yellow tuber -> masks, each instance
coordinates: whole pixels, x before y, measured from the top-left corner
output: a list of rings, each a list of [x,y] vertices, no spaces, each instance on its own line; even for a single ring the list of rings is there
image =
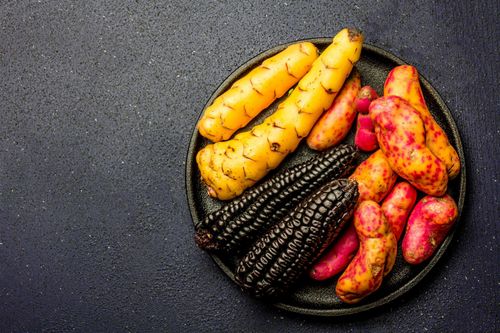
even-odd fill
[[[241,194],[244,190],[253,185],[262,178],[271,170],[277,167],[287,155],[295,150],[303,138],[307,136],[314,125],[323,112],[329,107],[360,56],[364,36],[359,31],[352,29],[343,29],[334,37],[332,42],[314,62],[309,72],[302,78],[289,96],[278,106],[276,111],[261,123],[248,131],[237,134],[233,139],[208,145],[198,152],[196,159],[203,181],[206,185],[210,196],[223,200],[229,200]]]
[[[238,80],[225,92],[216,98],[212,104],[206,108],[198,124],[200,134],[210,140],[216,142],[229,139],[237,130],[245,126],[276,99],[282,96],[305,75],[318,55],[318,51],[315,45],[309,42],[303,42],[288,46],[285,50],[269,58]]]

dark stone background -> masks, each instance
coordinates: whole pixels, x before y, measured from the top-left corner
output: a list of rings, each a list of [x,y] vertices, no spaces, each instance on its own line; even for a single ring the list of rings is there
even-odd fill
[[[499,58],[498,1],[405,1],[291,1],[23,1],[1,1],[0,17],[0,331],[85,331],[252,332],[413,331],[417,332],[458,331],[491,332],[499,330],[498,208],[499,104],[498,88]],[[467,161],[468,191],[465,208],[453,243],[435,269],[412,291],[381,309],[348,318],[318,318],[301,316],[281,311],[245,296],[219,270],[205,253],[196,248],[192,239],[193,230],[186,200],[184,180],[185,156],[195,121],[208,97],[230,72],[259,52],[282,43],[305,38],[332,36],[344,26],[356,26],[365,32],[367,42],[383,47],[416,66],[440,93],[451,110],[462,136]]]

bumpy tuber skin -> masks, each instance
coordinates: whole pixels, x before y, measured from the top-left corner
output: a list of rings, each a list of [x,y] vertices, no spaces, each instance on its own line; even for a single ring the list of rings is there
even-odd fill
[[[334,245],[315,263],[309,273],[310,278],[319,281],[328,279],[338,274],[343,270],[344,270],[349,263],[351,261],[359,246],[359,240],[353,223],[350,223],[346,229],[339,237],[339,239],[335,241]]]
[[[266,60],[243,77],[235,82],[230,88],[218,97],[214,101],[204,112],[198,124],[200,134],[210,140],[216,142],[229,139],[235,131],[245,126],[276,99],[282,96],[308,72],[318,55],[318,49],[311,42],[304,42],[291,45],[284,50]]]
[[[314,126],[307,138],[307,143],[310,148],[315,150],[322,151],[339,144],[346,136],[351,128],[356,116],[354,101],[361,86],[361,77],[358,71],[354,69],[330,107],[325,112]]]
[[[417,199],[417,191],[412,185],[404,181],[396,184],[381,205],[382,211],[392,229],[392,230],[395,235],[398,242],[405,227],[409,215]]]
[[[356,168],[354,172],[349,178],[354,179],[358,182],[359,198],[359,202],[367,200],[372,200],[379,203],[389,192],[395,184],[397,178],[397,174],[391,168],[384,154],[381,150],[378,150],[371,155]]]
[[[447,235],[458,217],[458,208],[452,197],[448,195],[441,197],[426,196],[419,201],[411,213],[408,222],[405,235],[402,244],[402,250],[404,259],[411,264],[419,264],[431,257]]]
[[[246,189],[252,186],[261,179],[271,170],[275,169],[285,158],[289,154],[295,150],[303,138],[307,136],[314,125],[323,112],[329,107],[360,56],[364,37],[359,31],[352,29],[343,29],[334,38],[331,45],[327,47],[317,59],[307,74],[302,78],[289,96],[278,106],[276,111],[261,123],[248,131],[239,133],[230,140],[208,145],[199,151],[196,158],[201,177],[208,190],[210,196],[223,200],[229,200],[239,195]]]
[[[361,150],[366,152],[370,152],[375,150],[379,147],[377,139],[374,130],[373,124],[371,118],[369,114],[365,114],[359,113],[357,119],[356,131],[355,138],[355,145]]]
[[[446,134],[435,120],[429,111],[425,102],[419,80],[419,76],[415,67],[408,65],[396,66],[389,74],[384,85],[384,96],[389,96],[391,95],[398,96],[408,101],[420,115],[425,127],[425,141],[427,146],[435,156],[436,156],[445,164],[449,178],[452,179],[456,177],[460,171],[460,160],[456,151],[450,143]]]
[[[336,286],[336,293],[340,300],[347,303],[356,303],[377,290],[380,286],[384,277],[392,270],[395,262],[397,250],[397,241],[380,207],[376,202],[370,201],[363,201],[357,207],[354,214],[354,224],[360,243],[359,248],[354,258],[340,277]]]
[[[356,96],[355,104],[357,112],[365,114],[369,112],[369,106],[372,100],[374,100],[378,98],[379,97],[375,90],[370,86],[365,86],[360,89],[360,90],[357,97]]]
[[[397,179],[397,174],[391,168],[381,149],[371,155],[356,168],[354,172],[349,178],[357,181],[359,194],[358,203],[369,200],[377,203],[382,201],[390,191],[394,185]],[[334,253],[343,253],[345,258],[349,255],[353,249],[358,247],[359,242],[358,237],[349,237],[348,241],[342,242],[341,238],[331,251]],[[325,270],[325,268],[318,268],[318,270]],[[347,233],[342,237],[348,237]],[[341,261],[341,257],[337,260]],[[315,273],[319,275],[322,273]]]
[[[419,190],[429,195],[440,196],[446,192],[448,180],[448,176],[445,165],[425,146],[425,129],[419,114],[408,102],[397,96],[386,96],[373,101],[370,106],[370,112],[379,144],[393,170],[408,181]]]

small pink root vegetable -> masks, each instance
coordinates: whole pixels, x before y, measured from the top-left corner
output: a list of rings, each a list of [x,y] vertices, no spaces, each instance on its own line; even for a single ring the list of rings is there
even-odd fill
[[[373,124],[369,114],[365,114],[359,113],[358,115],[357,122],[355,138],[355,145],[361,150],[367,152],[375,151],[378,147],[378,143]]]
[[[458,217],[458,208],[452,197],[447,194],[441,197],[426,196],[419,201],[413,210],[409,217],[405,235],[402,244],[402,251],[404,259],[411,264],[419,264],[431,257],[447,235]]]
[[[328,279],[336,275],[345,269],[354,256],[359,246],[358,236],[352,222],[340,237],[335,243],[332,248],[325,253],[313,266],[308,275],[313,279],[319,281]]]
[[[360,89],[360,90],[356,98],[355,103],[357,112],[365,114],[369,112],[369,106],[372,100],[376,99],[379,97],[375,90],[370,86],[365,86]]]
[[[383,202],[381,206],[382,211],[392,229],[392,230],[398,241],[399,241],[407,221],[409,215],[416,201],[417,196],[417,192],[415,188],[407,182],[403,181],[396,184]]]

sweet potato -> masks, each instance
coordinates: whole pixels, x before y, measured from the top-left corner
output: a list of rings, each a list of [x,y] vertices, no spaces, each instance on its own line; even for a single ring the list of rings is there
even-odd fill
[[[405,100],[396,96],[384,96],[372,102],[370,106],[370,113],[380,147],[384,153],[392,169],[418,189],[429,195],[441,196],[446,192],[448,180],[445,164],[425,146],[425,132],[423,122],[418,112]]]
[[[247,188],[253,185],[262,178],[271,170],[277,167],[286,156],[295,150],[302,139],[308,135],[313,126],[324,110],[329,107],[360,56],[362,47],[363,37],[359,31],[348,29],[343,29],[334,38],[331,45],[326,48],[314,63],[310,71],[301,79],[296,87],[288,97],[278,106],[277,110],[260,124],[248,131],[237,134],[233,139],[208,145],[199,151],[196,158],[202,179],[207,186],[209,195],[222,200],[231,199],[239,195]]]
[[[447,194],[441,197],[426,196],[419,201],[411,213],[408,222],[404,238],[402,244],[402,251],[404,259],[411,264],[419,264],[431,257],[449,232],[458,217],[458,208],[455,202],[451,196]]]
[[[354,101],[361,86],[361,76],[357,70],[354,69],[330,107],[325,111],[313,128],[307,138],[307,144],[312,149],[322,151],[339,144],[346,136],[351,128],[356,116]]]
[[[392,270],[395,262],[397,250],[397,241],[379,205],[373,201],[363,201],[357,207],[354,214],[354,224],[360,243],[359,248],[354,258],[340,277],[336,286],[336,294],[343,302],[350,303],[355,303],[377,290],[380,286],[384,277]]]
[[[333,246],[315,263],[309,272],[309,276],[313,279],[318,281],[325,280],[336,275],[346,268],[346,267],[352,259],[359,246],[358,237],[353,223],[351,223],[335,242]]]
[[[374,130],[373,124],[370,115],[368,114],[359,113],[357,119],[356,131],[355,136],[355,145],[361,150],[366,152],[375,151],[378,147],[378,142]]]
[[[210,140],[216,142],[229,139],[235,131],[245,126],[276,99],[282,96],[305,75],[318,55],[318,51],[314,44],[307,42],[290,45],[284,50],[265,60],[261,64],[237,81],[226,91],[214,100],[212,104],[206,108],[198,124],[200,134]]]
[[[398,96],[408,101],[420,115],[425,127],[425,139],[426,145],[434,155],[440,159],[445,164],[449,178],[452,179],[457,176],[460,171],[460,160],[456,151],[450,143],[446,134],[435,120],[429,111],[423,96],[418,73],[415,67],[408,65],[402,65],[394,68],[389,74],[384,85],[384,96],[389,96],[391,95]]]
[[[407,182],[403,181],[396,184],[384,200],[381,206],[383,212],[397,240],[399,241],[407,221],[409,215],[417,199],[417,192],[415,188]]]
[[[386,196],[396,182],[397,175],[390,166],[384,154],[381,150],[378,150],[371,155],[356,168],[354,172],[349,178],[354,179],[358,182],[359,197],[358,201],[371,200],[379,202]]]

